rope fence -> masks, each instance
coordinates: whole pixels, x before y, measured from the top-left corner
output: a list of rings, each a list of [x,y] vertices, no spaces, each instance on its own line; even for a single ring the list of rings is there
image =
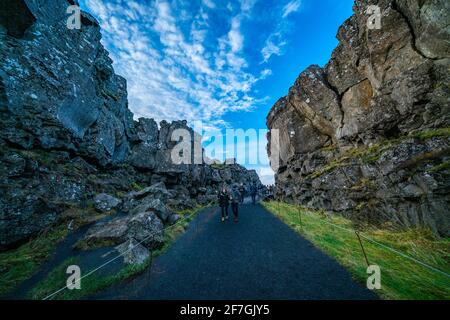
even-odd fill
[[[385,244],[379,242],[356,230],[349,229],[338,225],[324,219],[322,219],[313,215],[307,215],[336,228],[349,233],[355,234],[360,244],[366,262],[368,266],[370,265],[369,260],[365,251],[361,238],[366,240],[382,248],[422,266],[430,270],[450,278],[450,274],[408,255]],[[135,244],[130,246],[127,250],[90,271],[75,281],[77,283],[89,276],[130,252],[135,248],[157,234],[156,231]],[[163,229],[159,232],[164,232],[179,225],[184,222],[189,220],[199,212],[194,212],[188,216],[181,219],[174,224]],[[42,300],[49,300],[57,295],[67,289],[67,286],[65,286],[47,296]],[[298,215],[299,225],[302,231],[304,230],[304,225],[302,217],[302,211],[300,206],[298,206]],[[280,214],[281,210],[281,203],[277,200],[277,208]]]
[[[339,229],[343,231],[351,233],[356,235],[360,244],[363,255],[368,266],[370,265],[368,258],[363,245],[361,239],[362,238],[376,245],[397,255],[409,260],[422,266],[430,270],[450,278],[450,274],[431,265],[408,255],[385,244],[379,242],[358,231],[354,229],[349,229],[335,224],[325,219],[321,219],[313,215],[307,215],[319,220],[329,225]],[[303,230],[304,227],[302,221],[301,214],[302,216],[302,211],[300,206],[296,206],[298,207],[298,215],[300,227]],[[280,202],[278,202],[278,209],[280,215]],[[284,198],[282,202],[284,203]]]
[[[130,245],[128,249],[115,257],[109,260],[92,270],[75,281],[75,283],[79,283],[83,279],[91,275],[118,259],[122,257],[126,254],[130,252],[138,246],[142,244],[149,239],[154,236],[161,232],[164,232],[168,230],[177,226],[183,222],[187,221],[199,212],[193,212],[188,216],[181,219],[174,224],[165,228],[158,232],[154,232],[150,234],[142,240],[138,242],[134,245]],[[60,293],[67,289],[67,285],[62,287],[56,291],[50,294],[41,300],[49,300]]]

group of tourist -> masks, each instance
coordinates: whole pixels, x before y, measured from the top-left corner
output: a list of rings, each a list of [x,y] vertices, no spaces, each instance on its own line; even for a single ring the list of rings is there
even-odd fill
[[[233,213],[235,222],[238,222],[238,218],[239,204],[243,204],[245,198],[247,193],[247,189],[243,183],[239,184],[241,185],[233,184],[230,190],[226,185],[223,185],[218,195],[219,205],[221,208],[221,217],[222,223],[229,219],[228,209],[231,203],[232,214]],[[251,183],[249,190],[250,197],[251,195],[253,205],[255,205],[258,192],[257,184]]]

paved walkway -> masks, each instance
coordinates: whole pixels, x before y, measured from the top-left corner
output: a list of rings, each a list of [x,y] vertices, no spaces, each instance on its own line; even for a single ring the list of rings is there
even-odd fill
[[[275,299],[376,299],[375,294],[353,281],[349,273],[335,261],[324,254],[259,205],[244,204],[241,208],[239,224],[231,220],[221,224],[218,209],[207,209],[197,216],[185,234],[181,236],[165,254],[155,259],[150,269],[132,281],[115,286],[92,298],[99,299],[182,299],[188,300],[201,299],[225,300],[232,299],[256,300]]]

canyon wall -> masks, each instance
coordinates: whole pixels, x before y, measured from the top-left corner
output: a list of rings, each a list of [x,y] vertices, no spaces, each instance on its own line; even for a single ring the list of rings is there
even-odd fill
[[[2,250],[17,245],[57,224],[70,220],[89,222],[97,213],[92,211],[96,194],[105,193],[123,200],[133,190],[151,194],[144,187],[157,184],[157,190],[166,189],[165,204],[173,209],[185,209],[216,200],[216,192],[221,184],[246,183],[261,184],[255,171],[249,171],[239,165],[208,165],[203,162],[193,165],[175,165],[169,156],[177,142],[172,140],[172,132],[177,129],[187,129],[193,142],[198,136],[187,125],[186,121],[162,122],[158,125],[152,118],[135,121],[128,107],[126,81],[114,72],[108,53],[102,45],[100,28],[96,19],[85,12],[81,12],[81,29],[68,29],[66,8],[78,2],[71,0],[2,0],[0,15],[0,246]]]
[[[280,166],[276,168],[277,197],[306,207],[340,214],[350,218],[357,223],[399,228],[416,226],[431,228],[435,233],[447,237],[450,233],[449,197],[450,185],[449,159],[450,153],[449,105],[450,93],[450,28],[450,2],[443,0],[399,0],[359,1],[354,4],[354,13],[339,29],[337,35],[339,43],[327,65],[323,67],[313,65],[302,72],[287,94],[274,105],[267,117],[267,128],[280,130],[279,154],[270,154],[272,163],[276,163],[274,157],[279,157]],[[370,16],[365,10],[371,5],[377,5],[381,10],[381,29],[369,29],[367,23]],[[269,151],[273,142],[269,134]]]

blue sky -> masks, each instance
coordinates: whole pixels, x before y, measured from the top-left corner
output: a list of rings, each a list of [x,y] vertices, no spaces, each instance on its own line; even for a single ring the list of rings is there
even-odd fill
[[[186,119],[191,125],[200,119],[207,130],[241,129],[265,129],[265,118],[272,105],[288,91],[301,71],[311,64],[324,65],[329,59],[332,51],[337,44],[335,37],[338,28],[352,13],[353,0],[122,0],[80,0],[81,7],[95,16],[101,24],[104,45],[110,52],[116,72],[127,79],[129,106],[136,117],[151,117],[158,121]],[[242,163],[248,167],[257,169],[264,182],[269,183],[274,180],[265,158],[258,164]],[[265,139],[259,139],[237,149],[256,151],[256,147],[265,148]]]

